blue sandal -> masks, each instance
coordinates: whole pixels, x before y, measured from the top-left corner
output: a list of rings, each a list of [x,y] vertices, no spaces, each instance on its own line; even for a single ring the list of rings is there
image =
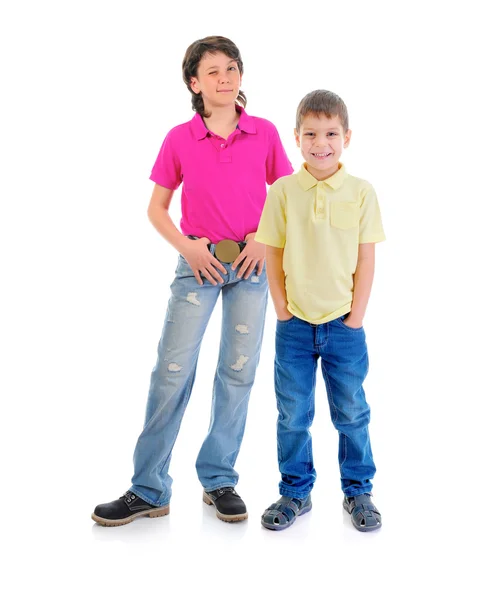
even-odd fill
[[[269,506],[264,512],[261,519],[261,524],[266,528],[272,530],[282,530],[292,525],[297,517],[311,510],[312,506],[310,494],[306,499],[299,499],[283,496],[275,503]]]
[[[346,511],[351,515],[351,521],[354,527],[359,531],[365,532],[379,529],[382,525],[382,519],[380,513],[371,500],[371,494],[362,494],[354,497],[344,497],[343,506]]]

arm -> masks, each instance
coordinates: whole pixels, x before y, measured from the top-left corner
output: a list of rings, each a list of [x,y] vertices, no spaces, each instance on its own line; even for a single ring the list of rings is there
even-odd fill
[[[178,252],[182,254],[188,240],[177,228],[174,224],[168,212],[169,207],[174,193],[174,190],[155,184],[148,208],[148,217],[151,223],[164,239],[172,245]]]
[[[223,266],[208,250],[207,246],[209,242],[208,238],[201,238],[197,240],[191,240],[187,238],[177,229],[168,212],[170,204],[174,191],[156,184],[154,188],[148,209],[148,216],[151,222],[156,229],[179,253],[183,255],[189,264],[198,283],[203,285],[200,273],[213,285],[217,285],[217,281],[223,284],[223,280],[217,269],[226,274],[226,270]]]
[[[353,328],[358,328],[362,326],[372,286],[374,276],[375,254],[375,243],[365,243],[359,245],[358,259],[355,273],[354,274],[354,285],[352,306],[350,314],[345,320],[346,325]]]
[[[270,292],[278,319],[283,321],[291,319],[293,315],[287,310],[287,300],[285,288],[285,275],[283,269],[283,248],[279,248],[266,245],[267,274]]]

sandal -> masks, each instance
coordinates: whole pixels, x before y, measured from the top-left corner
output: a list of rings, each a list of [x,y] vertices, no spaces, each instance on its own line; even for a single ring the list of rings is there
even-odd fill
[[[353,497],[344,497],[343,506],[346,511],[351,515],[351,522],[356,529],[363,532],[377,530],[382,526],[382,519],[380,513],[371,500],[371,494],[363,494]]]
[[[283,496],[275,503],[269,506],[264,512],[261,519],[261,524],[266,528],[272,530],[282,530],[292,525],[297,517],[311,510],[312,506],[310,494],[306,499],[299,499]]]

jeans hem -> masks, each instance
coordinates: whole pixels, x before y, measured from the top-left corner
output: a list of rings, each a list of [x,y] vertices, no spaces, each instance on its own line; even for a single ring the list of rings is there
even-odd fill
[[[360,488],[356,488],[352,493],[347,493],[347,492],[343,490],[344,495],[347,497],[355,497],[359,495],[364,494],[371,493],[371,491],[373,487],[372,485],[368,486],[365,486]]]
[[[215,486],[204,487],[203,485],[204,492],[209,493],[221,488],[226,487],[230,487],[235,488],[237,484],[238,483],[232,482],[226,482],[228,483],[222,483],[218,484],[214,487]]]
[[[134,494],[149,504],[158,508],[169,505],[170,501],[170,497],[167,502],[161,504],[153,501],[140,492],[138,492],[134,485],[129,488],[129,491],[133,492]]]
[[[283,496],[294,498],[301,500],[305,500],[311,494],[312,488],[307,492],[302,492],[292,488],[289,488],[283,485],[279,485],[279,493]]]

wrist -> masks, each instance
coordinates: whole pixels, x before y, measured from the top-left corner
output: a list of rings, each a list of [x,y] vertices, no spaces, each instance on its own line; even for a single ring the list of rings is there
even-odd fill
[[[184,236],[182,236],[175,245],[176,250],[181,254],[183,254],[192,242],[193,241],[188,238]]]
[[[351,312],[352,313],[349,313],[345,320],[346,322],[350,327],[359,328],[363,326],[363,317]]]
[[[351,307],[351,309],[349,313],[349,318],[357,321],[362,322],[364,318],[364,312],[360,311],[355,308]]]
[[[282,315],[287,316],[291,314],[287,307],[287,305],[286,305],[279,307],[275,307],[275,311],[279,319]]]

